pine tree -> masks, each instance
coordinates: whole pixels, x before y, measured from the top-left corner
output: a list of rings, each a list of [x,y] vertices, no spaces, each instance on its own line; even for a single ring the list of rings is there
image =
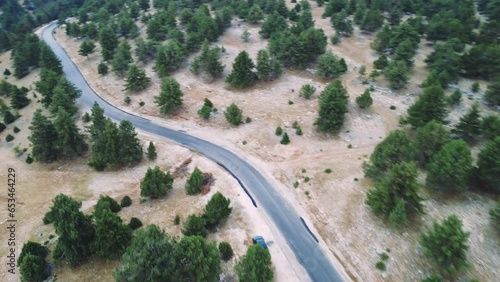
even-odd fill
[[[185,46],[176,40],[170,40],[167,44],[159,47],[156,55],[156,59],[154,68],[160,77],[164,77],[168,75],[173,71],[178,69],[184,61],[187,55],[187,51]]]
[[[192,195],[200,193],[201,191],[202,186],[203,182],[203,176],[202,171],[197,168],[196,166],[186,183],[185,188],[188,195]]]
[[[375,68],[381,70],[385,69],[385,67],[389,64],[387,56],[384,54],[383,54],[376,60],[375,60],[373,64]]]
[[[78,89],[70,82],[64,77],[61,77],[53,91],[51,99],[52,100],[50,105],[49,110],[51,114],[56,115],[59,109],[59,107],[63,107],[66,112],[72,116],[77,113],[78,109],[75,103],[77,98],[81,96],[81,91]]]
[[[99,41],[101,45],[102,50],[101,50],[104,62],[105,61],[109,61],[113,59],[114,53],[116,48],[118,47],[119,43],[117,36],[112,27],[106,26],[104,26],[100,29],[99,34]]]
[[[216,192],[211,198],[206,205],[204,211],[203,216],[206,221],[206,225],[209,230],[213,228],[224,221],[231,214],[232,210],[230,206],[231,200],[223,196],[220,192]]]
[[[398,199],[395,207],[389,215],[389,222],[392,228],[402,228],[408,226],[407,213],[404,199]]]
[[[11,97],[11,107],[14,109],[19,109],[23,108],[29,104],[31,100],[27,97],[28,90],[24,88],[25,89],[21,88],[21,89],[14,86],[12,89],[10,97]]]
[[[437,263],[443,268],[446,274],[454,274],[464,267],[468,266],[466,253],[469,248],[467,244],[470,235],[468,232],[464,232],[462,228],[463,225],[461,220],[455,215],[451,215],[440,224],[436,222],[433,223],[433,228],[420,236],[420,243],[424,249],[425,255],[434,258]]]
[[[271,81],[275,79],[281,75],[283,71],[281,66],[279,62],[274,58],[270,56],[267,50],[263,49],[258,51],[257,58],[257,65],[256,67],[258,79],[266,81]]]
[[[289,144],[290,142],[289,136],[288,135],[286,131],[283,135],[282,140],[281,139],[280,144],[285,145]]]
[[[388,170],[397,163],[411,161],[414,157],[415,151],[414,147],[407,132],[400,130],[394,130],[381,142],[377,144],[370,158],[370,163],[363,163],[363,169],[366,177],[372,177],[377,178],[385,175]]]
[[[488,142],[484,148],[480,152],[478,157],[477,168],[478,166],[477,172],[478,176],[482,183],[486,188],[495,190],[496,192],[500,191],[500,162],[498,161],[498,157],[500,153],[500,136],[497,136],[495,139]]]
[[[91,244],[95,235],[95,230],[90,216],[85,215],[80,211],[81,203],[63,194],[59,194],[53,199],[49,214],[57,235],[59,236],[54,254],[54,260],[58,262],[65,258],[71,268],[91,254]]]
[[[300,94],[299,95],[304,98],[308,100],[315,94],[316,88],[313,86],[309,84],[306,84],[302,86],[300,90]]]
[[[442,149],[435,154],[428,166],[428,172],[426,180],[426,186],[429,188],[445,192],[450,191],[462,191],[468,189],[468,182],[470,178],[472,169],[472,158],[469,146],[462,140],[454,140],[442,147]]]
[[[35,255],[27,254],[21,261],[20,267],[20,271],[21,281],[44,281],[49,275],[46,270],[47,264],[45,258]]]
[[[60,75],[56,72],[48,69],[42,69],[40,72],[40,80],[36,82],[36,89],[42,96],[41,102],[44,107],[48,108],[52,102],[52,98],[54,89],[57,85],[60,79]]]
[[[137,138],[137,134],[134,127],[130,121],[126,120],[122,120],[119,125],[118,132],[118,139],[116,143],[119,144],[118,155],[119,153],[119,161],[121,165],[126,165],[142,161],[143,155],[143,151],[142,146],[139,139]]]
[[[319,105],[319,116],[315,124],[318,126],[319,130],[324,132],[331,133],[335,134],[339,132],[343,124],[347,110],[348,98],[347,91],[339,80],[335,80],[326,87],[322,92],[320,96]]]
[[[264,14],[263,12],[257,4],[254,4],[249,10],[247,16],[246,14],[246,19],[250,21],[251,23],[255,24],[259,21],[264,19]]]
[[[446,123],[446,118],[447,114],[445,96],[443,90],[439,84],[434,84],[425,88],[423,93],[417,100],[408,110],[408,116],[407,120],[409,124],[416,128],[423,126],[432,120],[444,124]]]
[[[450,133],[442,124],[437,122],[433,120],[424,126],[417,129],[413,138],[413,142],[415,146],[416,152],[416,159],[421,166],[425,167],[429,162],[434,154],[440,150],[443,146],[450,142]]]
[[[113,71],[118,75],[122,77],[124,76],[126,72],[129,68],[129,64],[133,61],[132,59],[131,52],[131,48],[127,41],[123,41],[119,44],[118,49],[116,54],[113,58],[112,63]]]
[[[330,79],[334,78],[339,76],[347,71],[347,66],[345,65],[345,61],[341,62],[336,55],[329,51],[319,57],[317,65],[317,75],[323,78]]]
[[[356,98],[356,102],[360,108],[367,108],[371,106],[373,102],[373,100],[370,94],[370,90],[368,89],[366,89],[363,94]]]
[[[333,15],[332,14],[331,22],[333,27],[338,35],[346,37],[350,37],[352,35],[353,31],[352,21],[348,19],[345,10],[341,12]]]
[[[497,80],[493,80],[488,86],[487,90],[484,96],[485,99],[489,102],[494,105],[500,105],[500,82]]]
[[[388,80],[391,88],[397,90],[405,86],[408,82],[408,67],[404,61],[396,60],[392,60],[387,66],[384,70],[384,74]]]
[[[418,184],[417,177],[417,166],[411,162],[401,162],[391,167],[386,177],[377,182],[374,188],[368,191],[366,202],[370,207],[373,213],[377,215],[383,215],[390,219],[392,214],[394,222],[398,225],[404,222],[407,216],[411,213],[423,213],[422,198],[417,194],[422,187]],[[401,201],[403,202],[403,207],[398,207]],[[400,212],[404,212],[404,220],[401,215]]]
[[[287,29],[288,25],[286,18],[281,15],[276,11],[275,10],[272,14],[268,15],[259,32],[259,33],[263,38],[267,39],[271,37],[275,32],[280,31]]]
[[[84,40],[81,44],[79,50],[79,55],[88,57],[88,55],[94,53],[96,47],[94,43],[93,42],[88,40]]]
[[[468,113],[462,117],[460,119],[454,130],[452,132],[457,134],[463,139],[467,142],[470,143],[474,142],[478,138],[481,133],[481,123],[479,111],[479,106],[476,102],[470,109]]]
[[[63,73],[62,67],[60,61],[49,46],[44,42],[40,42],[40,68],[50,70],[60,75],[64,74]]]
[[[249,247],[246,253],[236,267],[237,273],[238,273],[239,281],[272,281],[274,276],[272,265],[271,256],[269,251],[265,250],[262,246],[258,244],[254,244]]]
[[[161,114],[168,114],[177,108],[181,106],[183,101],[182,98],[183,94],[181,90],[180,91],[180,86],[178,82],[172,77],[165,77],[162,81],[161,91],[159,96],[154,97],[156,103],[160,109]]]
[[[150,78],[146,76],[145,71],[141,69],[134,64],[132,64],[129,69],[128,72],[126,79],[125,90],[138,91],[145,89],[149,85],[150,81]]]
[[[252,60],[249,55],[246,51],[241,51],[235,59],[235,61],[233,64],[233,70],[225,80],[232,86],[239,89],[245,88],[253,84],[257,78],[257,74],[253,70],[255,66]]]
[[[205,226],[206,222],[203,216],[193,215],[193,214],[188,216],[184,224],[184,228],[182,230],[183,235],[186,236],[199,236],[203,238],[205,238],[208,234],[207,230]]]
[[[71,157],[75,155],[79,155],[87,149],[87,146],[85,142],[82,134],[80,134],[79,130],[71,116],[71,115],[66,112],[64,108],[60,106],[58,109],[58,111],[53,123],[57,136],[56,144],[59,154],[64,157]]]
[[[147,152],[147,156],[149,160],[155,160],[157,158],[157,154],[156,149],[152,141],[151,140],[148,146]]]
[[[224,114],[225,117],[228,122],[229,123],[236,126],[242,123],[242,111],[236,104],[232,103],[226,110],[226,111]]]
[[[58,158],[58,151],[56,146],[57,140],[57,133],[55,128],[51,121],[47,117],[43,116],[41,110],[39,109],[35,111],[30,127],[31,133],[28,139],[31,143],[32,149],[31,154],[35,160],[43,162],[50,162]]]
[[[141,189],[141,197],[150,197],[154,199],[165,196],[169,190],[173,189],[173,178],[169,172],[164,173],[157,165],[154,169],[148,168],[145,176],[140,185]]]
[[[132,237],[131,229],[123,223],[120,217],[109,208],[109,204],[106,203],[107,207],[94,211],[95,229],[95,239],[92,243],[93,250],[97,256],[109,259],[117,259],[124,253],[130,244]]]
[[[98,74],[105,75],[108,73],[109,69],[109,68],[105,62],[100,62],[98,65]]]

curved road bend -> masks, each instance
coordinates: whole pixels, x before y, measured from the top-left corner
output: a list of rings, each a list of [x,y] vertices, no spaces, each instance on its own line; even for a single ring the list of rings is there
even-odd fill
[[[279,229],[294,253],[298,261],[307,271],[312,281],[322,282],[337,281],[344,281],[313,237],[308,232],[295,209],[279,195],[262,174],[258,172],[255,168],[238,156],[228,150],[203,140],[178,131],[167,128],[148,120],[125,112],[113,106],[96,94],[85,80],[77,67],[65,51],[54,38],[53,33],[58,24],[54,22],[46,27],[42,32],[42,39],[49,45],[60,60],[66,77],[76,86],[83,91],[79,101],[91,107],[96,100],[105,110],[105,114],[116,121],[126,119],[131,121],[135,127],[144,131],[167,138],[202,154],[223,166],[242,182],[255,198],[259,206],[263,207]]]

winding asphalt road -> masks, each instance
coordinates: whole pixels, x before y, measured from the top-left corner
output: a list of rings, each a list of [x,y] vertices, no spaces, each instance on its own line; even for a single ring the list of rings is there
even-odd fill
[[[305,224],[294,208],[280,196],[261,173],[243,159],[228,150],[203,140],[178,131],[167,128],[147,119],[127,113],[113,106],[96,94],[83,77],[78,68],[55,39],[53,33],[58,24],[54,22],[46,27],[42,33],[42,38],[52,49],[61,61],[65,76],[76,86],[83,91],[79,101],[91,107],[95,101],[105,110],[105,114],[116,121],[126,119],[132,122],[135,127],[144,131],[164,137],[200,153],[211,159],[220,165],[233,175],[247,192],[256,199],[251,198],[255,205],[264,208],[280,231],[294,253],[299,263],[303,265],[312,280],[317,282],[344,281],[320,247],[312,233],[307,229]]]

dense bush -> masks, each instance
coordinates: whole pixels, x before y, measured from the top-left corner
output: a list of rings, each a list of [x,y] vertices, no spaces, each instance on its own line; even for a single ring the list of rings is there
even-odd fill
[[[132,201],[130,197],[128,196],[124,196],[121,201],[120,204],[120,205],[122,208],[127,207],[132,205]]]
[[[219,246],[219,250],[221,255],[221,258],[226,261],[230,260],[233,256],[233,250],[231,246],[228,242],[220,242]]]
[[[143,223],[138,218],[134,217],[132,217],[128,225],[132,230],[135,230],[143,226]]]

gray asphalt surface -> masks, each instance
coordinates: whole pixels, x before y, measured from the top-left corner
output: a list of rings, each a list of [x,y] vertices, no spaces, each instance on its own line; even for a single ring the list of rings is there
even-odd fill
[[[321,249],[314,236],[305,226],[296,210],[286,201],[277,192],[268,182],[265,177],[252,166],[244,160],[230,151],[211,143],[184,133],[164,127],[147,119],[130,114],[114,107],[95,93],[85,80],[79,70],[64,50],[54,38],[53,33],[58,24],[54,22],[44,29],[41,37],[52,49],[61,61],[65,75],[75,86],[82,90],[82,94],[78,102],[83,103],[91,107],[95,101],[105,110],[105,114],[116,121],[126,119],[132,122],[135,127],[144,131],[166,138],[200,153],[219,164],[233,175],[252,197],[257,206],[264,209],[279,229],[297,258],[298,262],[304,266],[312,281],[322,282],[333,281],[342,281],[341,277]]]

